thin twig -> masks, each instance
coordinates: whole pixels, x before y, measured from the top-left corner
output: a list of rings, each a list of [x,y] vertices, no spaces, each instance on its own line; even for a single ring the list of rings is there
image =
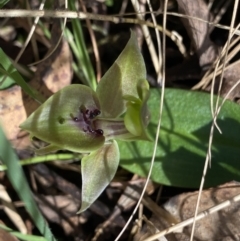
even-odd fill
[[[152,172],[158,146],[158,142],[160,134],[160,130],[162,122],[162,116],[164,100],[165,80],[165,59],[166,39],[165,31],[166,27],[166,23],[167,15],[166,16],[167,8],[167,4],[168,0],[164,0],[164,10],[165,14],[163,16],[163,29],[162,54],[163,54],[162,59],[162,91],[160,100],[159,115],[158,123],[156,133],[155,139],[153,152],[150,165],[149,171],[146,179],[146,183],[148,183],[150,179]],[[121,231],[115,240],[116,241],[118,241],[129,224],[133,218],[135,213],[136,213],[143,197],[147,187],[147,185],[144,185],[144,187],[137,203],[131,215]]]
[[[109,21],[117,24],[118,23],[138,24],[142,25],[146,25],[149,27],[157,29],[162,32],[163,30],[162,26],[159,25],[155,26],[155,24],[149,21],[147,21],[139,19],[127,18],[123,18],[122,16],[116,15],[109,16],[82,12],[58,10],[30,10],[32,11],[19,9],[20,10],[11,9],[8,9],[4,10],[0,10],[0,18],[11,17],[11,18],[16,17],[39,17],[62,18],[66,18],[73,19],[71,18],[77,19],[75,18],[84,19],[89,18],[89,19],[101,21]],[[181,39],[178,38],[176,34],[166,29],[165,32],[166,36],[168,36],[178,46],[180,52],[184,55],[185,55],[185,48],[181,40]]]
[[[196,218],[196,222],[197,221],[205,217],[221,210],[231,205],[232,203],[240,201],[240,193],[232,198],[217,205],[199,213]],[[171,227],[149,237],[143,241],[153,241],[167,234],[172,233],[180,229],[193,223],[194,217],[192,217]]]
[[[33,34],[35,30],[37,25],[40,18],[38,17],[36,17],[33,23],[33,26],[32,26],[30,31],[24,44],[17,56],[14,62],[17,63],[21,57],[27,46],[32,37]],[[39,10],[42,10],[45,4],[45,0],[43,0],[41,4],[40,5]]]
[[[158,56],[154,46],[148,26],[144,25],[141,25],[142,30],[146,43],[148,47],[149,51],[152,61],[155,71],[157,75],[158,76],[159,76],[160,68],[160,63],[158,59]],[[144,20],[144,16],[145,15],[139,14],[140,5],[138,1],[139,0],[131,0],[133,6],[135,11],[137,14],[137,18],[141,20]]]
[[[51,53],[46,54],[48,55],[46,56],[42,59],[41,60],[30,64],[29,66],[32,66],[40,63],[44,61],[50,57],[56,50],[59,46],[62,40],[64,29],[66,25],[67,21],[67,20],[66,16],[63,21],[62,30],[59,38],[55,46],[54,47],[50,52]],[[68,0],[65,0],[65,8],[67,11],[68,7]]]
[[[220,82],[218,92],[218,96],[217,98],[215,112],[213,117],[213,121],[211,126],[210,135],[209,139],[208,152],[206,155],[206,159],[205,161],[203,173],[199,189],[198,197],[195,212],[194,217],[194,221],[192,227],[190,239],[190,241],[194,240],[193,239],[195,229],[197,213],[199,208],[201,195],[205,181],[205,175],[206,177],[208,167],[211,162],[211,152],[213,137],[214,132],[214,128],[216,125],[216,120],[219,113],[218,111],[219,103],[219,97],[222,84],[223,80],[224,71],[226,63],[226,59],[228,52],[229,47],[231,38],[232,36],[233,27],[235,22],[237,7],[238,9],[238,0],[235,0],[234,8],[233,13],[232,21],[231,22],[230,29],[228,37],[226,52],[224,58],[223,66],[223,70],[220,78]]]
[[[123,18],[122,16],[116,15],[104,15],[88,13],[72,11],[62,10],[33,10],[17,9],[19,10],[13,9],[0,9],[0,18],[4,18],[27,17],[37,17],[60,18],[66,18],[73,19],[71,18],[77,19],[75,18],[83,19],[87,18],[95,20],[104,21],[108,21],[116,23],[126,23],[145,24],[150,27],[154,28],[154,24],[148,21],[141,20],[129,18]],[[210,22],[206,20],[199,18],[178,13],[174,12],[168,12],[165,14],[175,16],[181,18],[186,18],[195,20],[207,23],[209,26],[214,25],[214,26],[222,29],[229,30],[230,28],[229,26],[218,24],[213,23],[215,22]],[[162,27],[158,25],[158,30],[162,31]],[[234,34],[239,35],[240,35],[240,31],[239,30]],[[125,16],[129,15],[133,15],[133,13],[129,13],[131,14],[125,14]],[[167,37],[168,36],[170,32],[166,32]],[[146,12],[144,13],[148,13],[150,12]],[[159,12],[156,13],[160,14]]]
[[[147,0],[148,5],[151,12],[151,17],[152,17],[155,28],[156,38],[157,38],[158,54],[158,61],[159,65],[157,69],[157,81],[159,85],[161,84],[163,76],[162,78],[161,68],[162,67],[164,68],[163,64],[162,62],[163,62],[162,58],[165,58],[165,55],[162,54],[161,48],[161,44],[159,32],[157,30],[156,25],[157,27],[157,22],[155,16],[153,12],[152,6],[150,2],[150,0]],[[166,21],[166,16],[167,8],[163,16],[163,20],[164,18]],[[164,29],[166,29],[166,24],[164,28],[163,26],[163,31],[164,37],[162,38],[166,38],[165,37]],[[163,71],[163,72],[166,70],[164,69]],[[164,73],[162,74],[164,75]],[[167,3],[167,0],[166,1]]]

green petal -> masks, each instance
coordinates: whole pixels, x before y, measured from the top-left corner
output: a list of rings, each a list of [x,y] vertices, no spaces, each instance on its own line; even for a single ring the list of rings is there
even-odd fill
[[[124,122],[127,130],[136,137],[135,140],[151,140],[147,132],[147,126],[150,120],[150,114],[147,106],[147,102],[150,95],[148,82],[145,80],[141,80],[143,81],[139,81],[137,88],[140,99],[129,97],[131,96],[124,96],[127,101],[127,109],[126,113],[124,117]]]
[[[136,98],[140,98],[138,91],[138,85],[139,81],[146,79],[146,70],[143,58],[139,49],[136,38],[133,32],[131,32],[131,36],[126,46],[122,52],[114,63],[105,74],[102,78],[97,88],[97,94],[99,99],[102,112],[102,117],[107,118],[115,118],[121,115],[126,109],[126,102],[123,97],[126,96],[132,96]]]
[[[60,149],[67,149],[76,152],[89,152],[97,149],[102,146],[105,140],[104,136],[98,132],[95,132],[94,128],[84,121],[83,115],[82,113],[87,110],[95,111],[100,109],[99,102],[95,92],[88,87],[83,85],[74,84],[66,87],[56,93],[52,96],[34,112],[27,119],[20,127],[23,129],[28,131],[32,135]]]
[[[149,109],[147,105],[148,100],[150,96],[149,85],[147,80],[143,80],[138,83],[138,92],[141,99],[142,100],[141,111],[140,117],[143,130],[146,130],[146,128],[148,125],[150,121],[150,113]]]
[[[81,208],[78,213],[85,211],[99,196],[110,182],[113,178],[115,174],[118,167],[120,157],[119,154],[118,142],[114,141],[110,143],[107,143],[99,149],[91,153],[83,158],[81,163],[82,179],[82,203]]]
[[[124,118],[124,122],[127,129],[127,130],[135,136],[140,136],[142,132],[142,129],[140,117],[141,105],[136,103],[129,103],[127,109],[127,111]]]

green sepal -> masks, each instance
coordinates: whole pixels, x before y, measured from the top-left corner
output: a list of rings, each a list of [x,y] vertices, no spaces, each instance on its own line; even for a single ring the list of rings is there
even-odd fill
[[[82,111],[100,109],[99,102],[96,93],[87,86],[74,84],[66,87],[62,89],[53,95],[33,113],[28,118],[20,127],[29,132],[33,136],[50,144],[59,147],[59,149],[65,149],[76,152],[89,152],[98,149],[103,145],[105,140],[104,136],[93,131],[89,131],[89,125],[83,119]],[[79,119],[79,121],[75,121],[74,117]]]
[[[81,208],[78,213],[80,213],[84,211],[96,200],[113,178],[117,170],[119,163],[120,158],[118,145],[116,141],[111,141],[113,142],[105,143],[102,147],[97,150],[92,152],[88,155],[83,158],[81,162],[82,182],[82,201]]]
[[[35,150],[35,153],[38,155],[45,155],[52,152],[57,152],[55,151],[61,150],[61,148],[57,146],[50,144],[46,146],[39,149]]]
[[[131,31],[131,36],[127,44],[117,59],[114,63],[105,74],[102,78],[99,83],[96,91],[99,99],[102,113],[102,117],[107,118],[114,118],[118,117],[124,113],[126,109],[126,101],[124,100],[124,96],[131,96],[139,99],[138,89],[138,85],[139,81],[146,78],[146,69],[143,58],[137,43],[137,40],[134,33]]]

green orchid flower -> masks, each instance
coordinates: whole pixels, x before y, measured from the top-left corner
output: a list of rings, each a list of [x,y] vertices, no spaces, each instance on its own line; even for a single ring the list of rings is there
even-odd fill
[[[30,133],[31,137],[35,137],[49,144],[44,147],[35,151],[38,154],[45,154],[50,152],[64,149],[85,154],[81,161],[82,183],[82,204],[79,212],[86,210],[98,197],[103,191],[113,178],[117,170],[119,163],[120,157],[117,140],[133,141],[134,140],[150,140],[146,130],[150,119],[150,115],[147,106],[147,101],[149,97],[149,86],[146,80],[146,70],[143,58],[138,47],[135,35],[131,32],[131,37],[123,51],[114,63],[102,78],[97,87],[96,92],[86,86],[78,84],[73,84],[64,88],[53,95],[33,113],[29,117],[20,127]]]

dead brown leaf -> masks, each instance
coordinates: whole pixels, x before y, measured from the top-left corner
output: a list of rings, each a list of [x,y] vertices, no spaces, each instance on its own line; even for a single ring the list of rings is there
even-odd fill
[[[185,27],[192,42],[194,48],[199,58],[199,65],[202,67],[208,66],[213,63],[217,55],[217,48],[211,41],[209,37],[209,27],[208,23],[191,18],[181,18],[182,21]],[[188,16],[201,19],[207,21],[211,21],[211,15],[208,8],[206,3],[202,0],[193,0],[195,1],[187,0],[177,0],[178,5],[179,9],[179,12]]]
[[[79,216],[77,215],[76,214],[79,209],[79,200],[74,199],[72,196],[63,195],[49,196],[37,195],[39,196],[35,196],[36,199],[40,209],[46,218],[52,222],[56,223],[62,226],[65,232],[65,234],[69,235],[74,234],[79,227]],[[80,230],[77,231],[80,232]]]
[[[235,85],[240,78],[240,61],[238,61],[238,62],[227,69],[225,70],[224,75],[224,80],[221,91],[221,96],[225,97],[233,86]],[[228,95],[228,99],[233,100],[238,100],[239,103],[240,95],[240,85],[239,85]]]

